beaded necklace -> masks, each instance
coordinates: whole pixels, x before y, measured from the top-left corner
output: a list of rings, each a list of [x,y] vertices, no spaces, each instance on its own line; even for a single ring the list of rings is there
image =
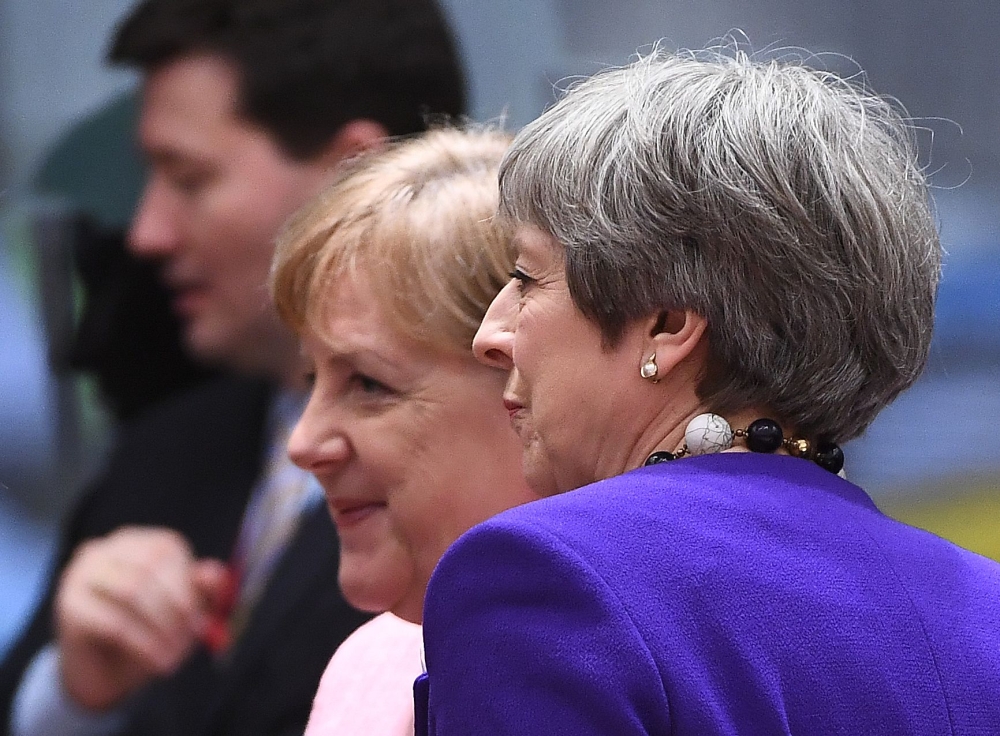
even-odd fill
[[[774,419],[762,418],[753,421],[744,429],[733,429],[727,420],[715,413],[704,413],[693,418],[685,428],[685,443],[677,452],[659,451],[652,453],[643,464],[648,466],[685,457],[717,453],[731,448],[737,439],[741,439],[751,452],[772,453],[783,447],[793,456],[811,460],[821,467],[833,473],[840,473],[844,464],[844,453],[836,443],[825,441],[814,442],[801,438],[785,438],[780,426]]]

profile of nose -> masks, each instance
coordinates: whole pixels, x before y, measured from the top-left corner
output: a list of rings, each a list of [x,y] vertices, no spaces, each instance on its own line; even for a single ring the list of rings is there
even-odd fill
[[[161,258],[171,254],[180,243],[180,232],[177,212],[168,195],[157,185],[150,183],[145,190],[133,218],[128,235],[128,246],[133,254],[146,258]]]
[[[288,441],[287,452],[293,463],[305,470],[316,473],[331,470],[349,458],[350,450],[348,442],[344,434],[317,420],[307,409],[293,429]]]
[[[514,334],[510,327],[512,315],[511,310],[514,305],[511,301],[512,284],[508,284],[495,298],[486,313],[473,341],[473,354],[478,361],[488,366],[505,370],[513,369],[513,340]]]

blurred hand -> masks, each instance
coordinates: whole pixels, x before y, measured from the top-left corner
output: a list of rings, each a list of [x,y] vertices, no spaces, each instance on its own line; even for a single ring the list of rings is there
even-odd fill
[[[188,542],[180,535],[170,529],[127,527],[81,545],[65,569],[56,594],[55,607],[56,642],[60,653],[60,671],[66,692],[80,706],[97,711],[109,710],[155,678],[171,674],[183,663],[206,628],[210,612],[225,591],[227,574],[224,564],[214,560],[195,560]]]

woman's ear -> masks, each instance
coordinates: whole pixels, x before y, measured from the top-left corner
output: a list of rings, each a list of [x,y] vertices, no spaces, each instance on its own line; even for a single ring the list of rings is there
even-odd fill
[[[389,134],[387,129],[379,122],[365,118],[350,120],[339,128],[319,155],[325,165],[332,167],[341,161],[357,155],[367,150],[383,145]]]
[[[705,318],[690,310],[665,310],[651,317],[648,322],[649,329],[647,341],[647,348],[643,357],[644,363],[655,365],[655,380],[660,380],[680,363],[695,353],[706,337],[708,324]],[[646,373],[653,369],[648,367]]]

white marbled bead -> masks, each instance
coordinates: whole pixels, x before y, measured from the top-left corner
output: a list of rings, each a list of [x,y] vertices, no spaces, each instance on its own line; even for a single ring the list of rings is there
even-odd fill
[[[733,443],[734,433],[729,423],[722,417],[713,413],[704,413],[693,418],[686,427],[685,440],[689,453],[694,456],[719,452],[730,448]]]

